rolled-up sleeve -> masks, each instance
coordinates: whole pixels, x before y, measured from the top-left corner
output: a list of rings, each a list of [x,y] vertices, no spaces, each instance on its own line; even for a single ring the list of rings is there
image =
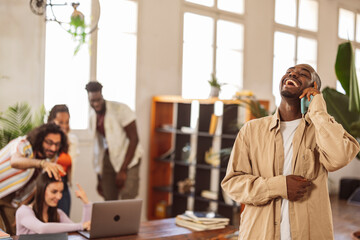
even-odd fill
[[[326,104],[321,94],[317,94],[313,99],[309,107],[308,113],[311,120],[315,127],[315,133],[316,141],[320,155],[320,161],[325,168],[329,171],[334,171],[339,169],[347,165],[350,161],[354,159],[356,155],[359,151],[359,143],[344,129],[342,125],[336,122],[333,117],[328,114],[326,108]]]

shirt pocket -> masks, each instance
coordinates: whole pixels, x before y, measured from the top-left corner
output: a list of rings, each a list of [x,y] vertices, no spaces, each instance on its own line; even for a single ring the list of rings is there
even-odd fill
[[[302,168],[301,172],[303,176],[304,177],[310,180],[314,180],[318,175],[320,166],[318,159],[316,151],[315,151],[311,149],[305,149],[305,151],[303,155],[302,156],[302,165],[301,163]]]

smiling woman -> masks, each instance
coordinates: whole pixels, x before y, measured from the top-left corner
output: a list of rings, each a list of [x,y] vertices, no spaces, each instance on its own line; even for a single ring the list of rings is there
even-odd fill
[[[63,211],[57,208],[58,203],[61,198],[64,187],[62,182],[49,177],[46,173],[43,173],[37,181],[37,188],[34,201],[28,205],[22,205],[16,212],[16,235],[25,234],[57,233],[81,230],[89,230],[90,225],[91,209],[92,205],[89,201],[84,191],[81,186],[77,183],[78,190],[75,192],[77,197],[80,198],[84,205],[83,210],[84,212],[82,221],[79,223],[75,223],[70,220]]]

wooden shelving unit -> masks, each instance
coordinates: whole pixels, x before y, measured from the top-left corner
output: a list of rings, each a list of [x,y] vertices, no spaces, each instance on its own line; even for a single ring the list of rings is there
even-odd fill
[[[216,98],[206,99],[184,99],[178,96],[154,96],[152,102],[151,129],[148,190],[148,209],[147,216],[149,220],[158,219],[156,215],[156,209],[158,205],[167,206],[166,217],[174,217],[190,209],[197,211],[203,211],[214,210],[232,220],[234,212],[237,208],[237,205],[225,203],[220,186],[220,182],[225,176],[228,159],[222,159],[220,166],[213,166],[205,162],[205,152],[214,147],[219,149],[230,148],[232,147],[237,135],[238,129],[233,126],[237,123],[246,121],[252,118],[250,112],[239,109],[238,101],[232,100],[220,100]],[[223,114],[219,116],[219,120],[215,134],[209,134],[210,121],[211,117],[214,112],[214,106],[217,101],[222,102],[222,110]],[[184,131],[181,127],[190,127],[192,111],[192,101],[198,101],[197,124],[193,131]],[[194,180],[194,186],[192,192],[181,193],[179,192],[177,183],[187,178]],[[217,199],[209,199],[201,196],[201,191],[215,189],[217,189]],[[184,160],[183,150],[184,146],[191,146],[190,155],[195,157],[190,163]],[[266,108],[268,108],[268,101],[259,101]]]

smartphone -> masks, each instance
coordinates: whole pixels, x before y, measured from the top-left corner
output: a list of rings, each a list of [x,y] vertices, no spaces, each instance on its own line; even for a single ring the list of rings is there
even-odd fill
[[[304,114],[307,112],[309,106],[311,101],[312,101],[313,97],[311,94],[310,99],[310,101],[308,101],[308,99],[305,95],[301,100],[301,113]]]

